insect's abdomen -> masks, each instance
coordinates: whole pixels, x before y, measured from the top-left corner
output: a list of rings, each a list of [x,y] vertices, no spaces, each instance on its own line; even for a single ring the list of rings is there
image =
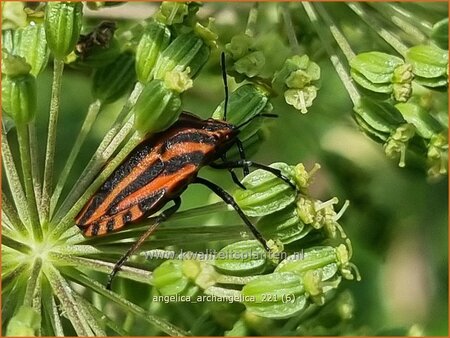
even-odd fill
[[[179,123],[166,131],[155,136],[139,145],[105,182],[90,200],[75,219],[76,223],[84,232],[85,236],[93,236],[105,234],[121,228],[128,223],[135,222],[158,211],[168,202],[181,194],[195,177],[201,167],[217,157],[217,149],[225,141],[218,136],[217,131],[210,131]]]

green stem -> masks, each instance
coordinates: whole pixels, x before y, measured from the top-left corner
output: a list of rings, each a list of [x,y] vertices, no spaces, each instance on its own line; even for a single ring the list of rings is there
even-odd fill
[[[381,37],[402,56],[405,57],[408,47],[402,43],[400,39],[394,34],[387,30],[388,29],[383,28],[383,24],[381,24],[373,13],[369,15],[363,8],[360,3],[347,3],[348,6],[370,27]]]
[[[94,335],[86,320],[84,311],[80,308],[79,304],[75,300],[73,294],[74,292],[58,270],[49,263],[44,270],[43,270],[55,294],[58,298],[61,304],[62,309],[74,328],[78,336],[92,336]]]
[[[42,203],[43,225],[48,223],[50,208],[50,197],[52,192],[53,176],[55,153],[57,124],[60,105],[60,98],[62,79],[64,64],[63,60],[54,59],[54,68],[51,99],[49,118],[48,134],[45,159],[44,179],[42,197]]]
[[[11,223],[15,230],[17,230],[22,236],[26,238],[29,234],[27,229],[21,220],[16,210],[9,200],[6,194],[2,193],[2,210]]]
[[[42,278],[42,295],[43,293],[42,301],[45,312],[49,317],[50,322],[53,330],[54,336],[59,337],[64,337],[64,331],[62,325],[61,318],[59,314],[59,310],[54,298],[54,295],[49,284],[48,280]]]
[[[41,172],[39,166],[40,161],[38,147],[38,141],[36,129],[36,118],[28,125],[30,140],[29,139],[30,148],[31,160],[34,190],[36,198],[36,202],[39,207],[41,204],[42,185],[41,176]],[[38,211],[40,219],[41,220],[42,215],[40,214],[41,210],[38,206]]]
[[[28,245],[18,241],[4,234],[2,236],[2,244],[19,252],[21,252],[27,255],[31,255],[32,250]]]
[[[292,50],[295,54],[300,54],[300,49],[295,30],[293,25],[292,20],[289,9],[288,10],[287,4],[281,4],[281,9],[286,32],[290,46],[291,46]]]
[[[106,336],[106,333],[101,326],[101,322],[104,316],[104,315],[99,316],[95,315],[93,311],[92,310],[93,306],[87,301],[82,297],[77,294],[75,294],[75,299],[83,310],[83,311],[86,315],[86,318],[89,325],[94,332],[95,336],[99,336],[102,337]]]
[[[83,267],[91,270],[109,274],[112,270],[115,264],[99,260],[86,258],[63,254],[51,253],[50,258],[57,264],[63,266]],[[150,284],[151,272],[145,270],[125,266],[118,272],[118,276],[119,276],[132,280],[147,284]]]
[[[319,37],[323,44],[337,73],[345,87],[354,105],[358,103],[360,99],[360,95],[348,73],[344,65],[344,63],[335,52],[332,46],[332,42],[324,27],[322,22],[319,22],[318,18],[314,9],[311,3],[307,2],[302,2],[302,4]]]
[[[432,31],[433,25],[428,21],[421,16],[418,20],[418,15],[409,11],[405,8],[399,6],[399,5],[392,3],[378,3],[376,4],[372,3],[368,3],[369,5],[378,9],[380,13],[388,12],[391,16],[396,15],[408,22],[411,26],[419,28],[428,36],[430,36]]]
[[[246,27],[245,34],[251,37],[254,37],[256,33],[256,24],[258,16],[258,10],[259,6],[258,2],[254,2],[254,3],[252,7],[249,12],[247,23]]]
[[[188,336],[187,332],[186,332],[163,319],[154,315],[153,315],[142,308],[130,302],[116,293],[107,289],[100,283],[84,275],[73,269],[65,269],[64,271],[65,275],[79,283],[109,299],[127,311],[131,312],[153,325],[165,333],[172,336]]]
[[[31,307],[33,304],[33,300],[34,296],[37,286],[42,266],[42,259],[38,257],[38,258],[35,259],[31,272],[30,277],[28,280],[25,294],[24,298],[23,305]]]
[[[431,24],[428,28],[428,25],[430,24],[422,22],[422,20],[417,20],[417,17],[407,12],[403,9],[388,3],[372,3],[368,2],[367,4],[376,9],[385,22],[391,22],[401,29],[413,39],[415,44],[419,44],[424,42],[427,40],[427,36],[418,28],[422,28],[429,36],[431,33]]]
[[[28,212],[30,216],[30,220],[32,228],[33,235],[36,241],[41,241],[43,237],[42,229],[39,220],[39,216],[37,208],[36,198],[34,193],[33,180],[30,149],[29,146],[29,140],[28,129],[26,125],[17,125],[17,132],[23,175],[25,187],[25,191],[27,199]]]
[[[125,138],[133,126],[132,114],[131,110],[136,101],[143,89],[143,84],[137,83],[133,91],[126,102],[113,125],[99,146],[72,189],[53,218],[54,223],[59,223],[61,220],[68,212],[73,205],[80,197],[97,174],[100,169],[104,166],[106,162]],[[123,120],[127,121],[125,124]]]
[[[30,224],[29,219],[28,206],[23,187],[18,174],[14,160],[12,156],[11,150],[9,146],[8,140],[3,125],[2,131],[2,135],[1,139],[2,145],[2,159],[5,170],[4,169],[13,200],[17,210],[19,216],[23,224],[28,225]]]
[[[60,175],[54,191],[51,197],[50,206],[50,215],[52,215],[54,211],[59,199],[70,172],[82,146],[95,121],[100,110],[102,106],[102,102],[100,100],[96,100],[90,105],[84,121],[80,131],[75,141],[70,153],[68,157],[65,165]]]
[[[142,136],[136,131],[131,138],[115,157],[111,160],[101,173],[97,177],[91,185],[86,189],[84,193],[66,214],[54,229],[53,234],[58,238],[69,228],[73,225],[73,220],[82,208],[90,198],[117,167],[126,157],[142,140]]]

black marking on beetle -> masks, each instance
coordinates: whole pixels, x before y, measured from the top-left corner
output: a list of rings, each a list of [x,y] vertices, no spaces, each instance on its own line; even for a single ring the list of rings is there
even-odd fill
[[[203,162],[205,158],[205,154],[200,151],[195,151],[190,153],[180,155],[172,157],[170,160],[166,161],[165,168],[162,175],[169,175],[175,173],[184,167],[189,164],[194,164],[197,168]]]
[[[98,234],[100,227],[100,223],[98,222],[96,222],[91,225],[92,228],[91,232],[92,236],[96,236]]]
[[[107,232],[112,232],[114,230],[115,224],[115,220],[116,219],[112,218],[108,220],[107,225]]]
[[[165,142],[161,149],[161,155],[173,146],[182,143],[187,143],[185,142],[193,143],[210,144],[214,145],[217,141],[214,137],[200,132],[192,131],[181,133],[177,134]]]
[[[157,202],[161,200],[161,198],[165,195],[166,191],[166,189],[165,188],[157,191],[153,194],[141,200],[138,204],[139,209],[144,213],[148,213],[147,212],[152,210]]]
[[[122,220],[124,224],[129,223],[132,219],[132,214],[130,210],[126,211],[125,214],[123,214],[122,219]]]
[[[128,196],[144,186],[148,184],[158,176],[162,172],[166,165],[159,159],[158,159],[153,163],[143,172],[131,183],[124,188],[114,199],[109,205],[107,209],[106,214],[110,216],[118,212],[117,205],[122,201]]]

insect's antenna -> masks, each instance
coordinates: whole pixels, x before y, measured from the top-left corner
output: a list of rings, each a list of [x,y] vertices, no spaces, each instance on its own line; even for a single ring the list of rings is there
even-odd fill
[[[244,126],[248,124],[255,119],[261,117],[278,118],[278,115],[275,114],[263,113],[254,116],[248,120],[242,123],[235,128],[239,129]]]
[[[222,75],[223,79],[225,96],[224,107],[224,113],[223,118],[225,122],[227,119],[227,111],[229,94],[228,91],[228,86],[226,69],[225,60],[225,54],[223,51],[221,54],[221,61]]]

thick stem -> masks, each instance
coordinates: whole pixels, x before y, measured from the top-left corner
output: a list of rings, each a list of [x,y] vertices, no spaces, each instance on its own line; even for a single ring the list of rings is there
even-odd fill
[[[26,125],[17,125],[17,131],[19,147],[25,187],[25,191],[27,199],[28,212],[30,216],[30,219],[33,235],[36,241],[41,241],[43,237],[42,229],[40,224],[33,184],[33,178],[32,171],[31,158],[29,144],[29,140],[28,129]]]
[[[25,294],[24,298],[23,305],[31,307],[33,304],[33,300],[35,292],[38,286],[39,278],[42,266],[42,259],[38,257],[34,262],[29,279],[28,280]]]
[[[101,100],[96,100],[90,105],[84,121],[80,131],[75,141],[71,151],[68,157],[65,165],[60,175],[54,191],[51,197],[50,206],[50,215],[52,215],[58,202],[60,196],[74,163],[85,140],[93,125],[102,106]]]
[[[50,208],[50,197],[52,192],[53,176],[55,154],[56,140],[57,124],[60,105],[60,97],[62,77],[64,66],[63,60],[54,59],[54,68],[51,99],[49,118],[48,134],[45,161],[44,177],[42,197],[42,204],[43,224],[48,223]]]

